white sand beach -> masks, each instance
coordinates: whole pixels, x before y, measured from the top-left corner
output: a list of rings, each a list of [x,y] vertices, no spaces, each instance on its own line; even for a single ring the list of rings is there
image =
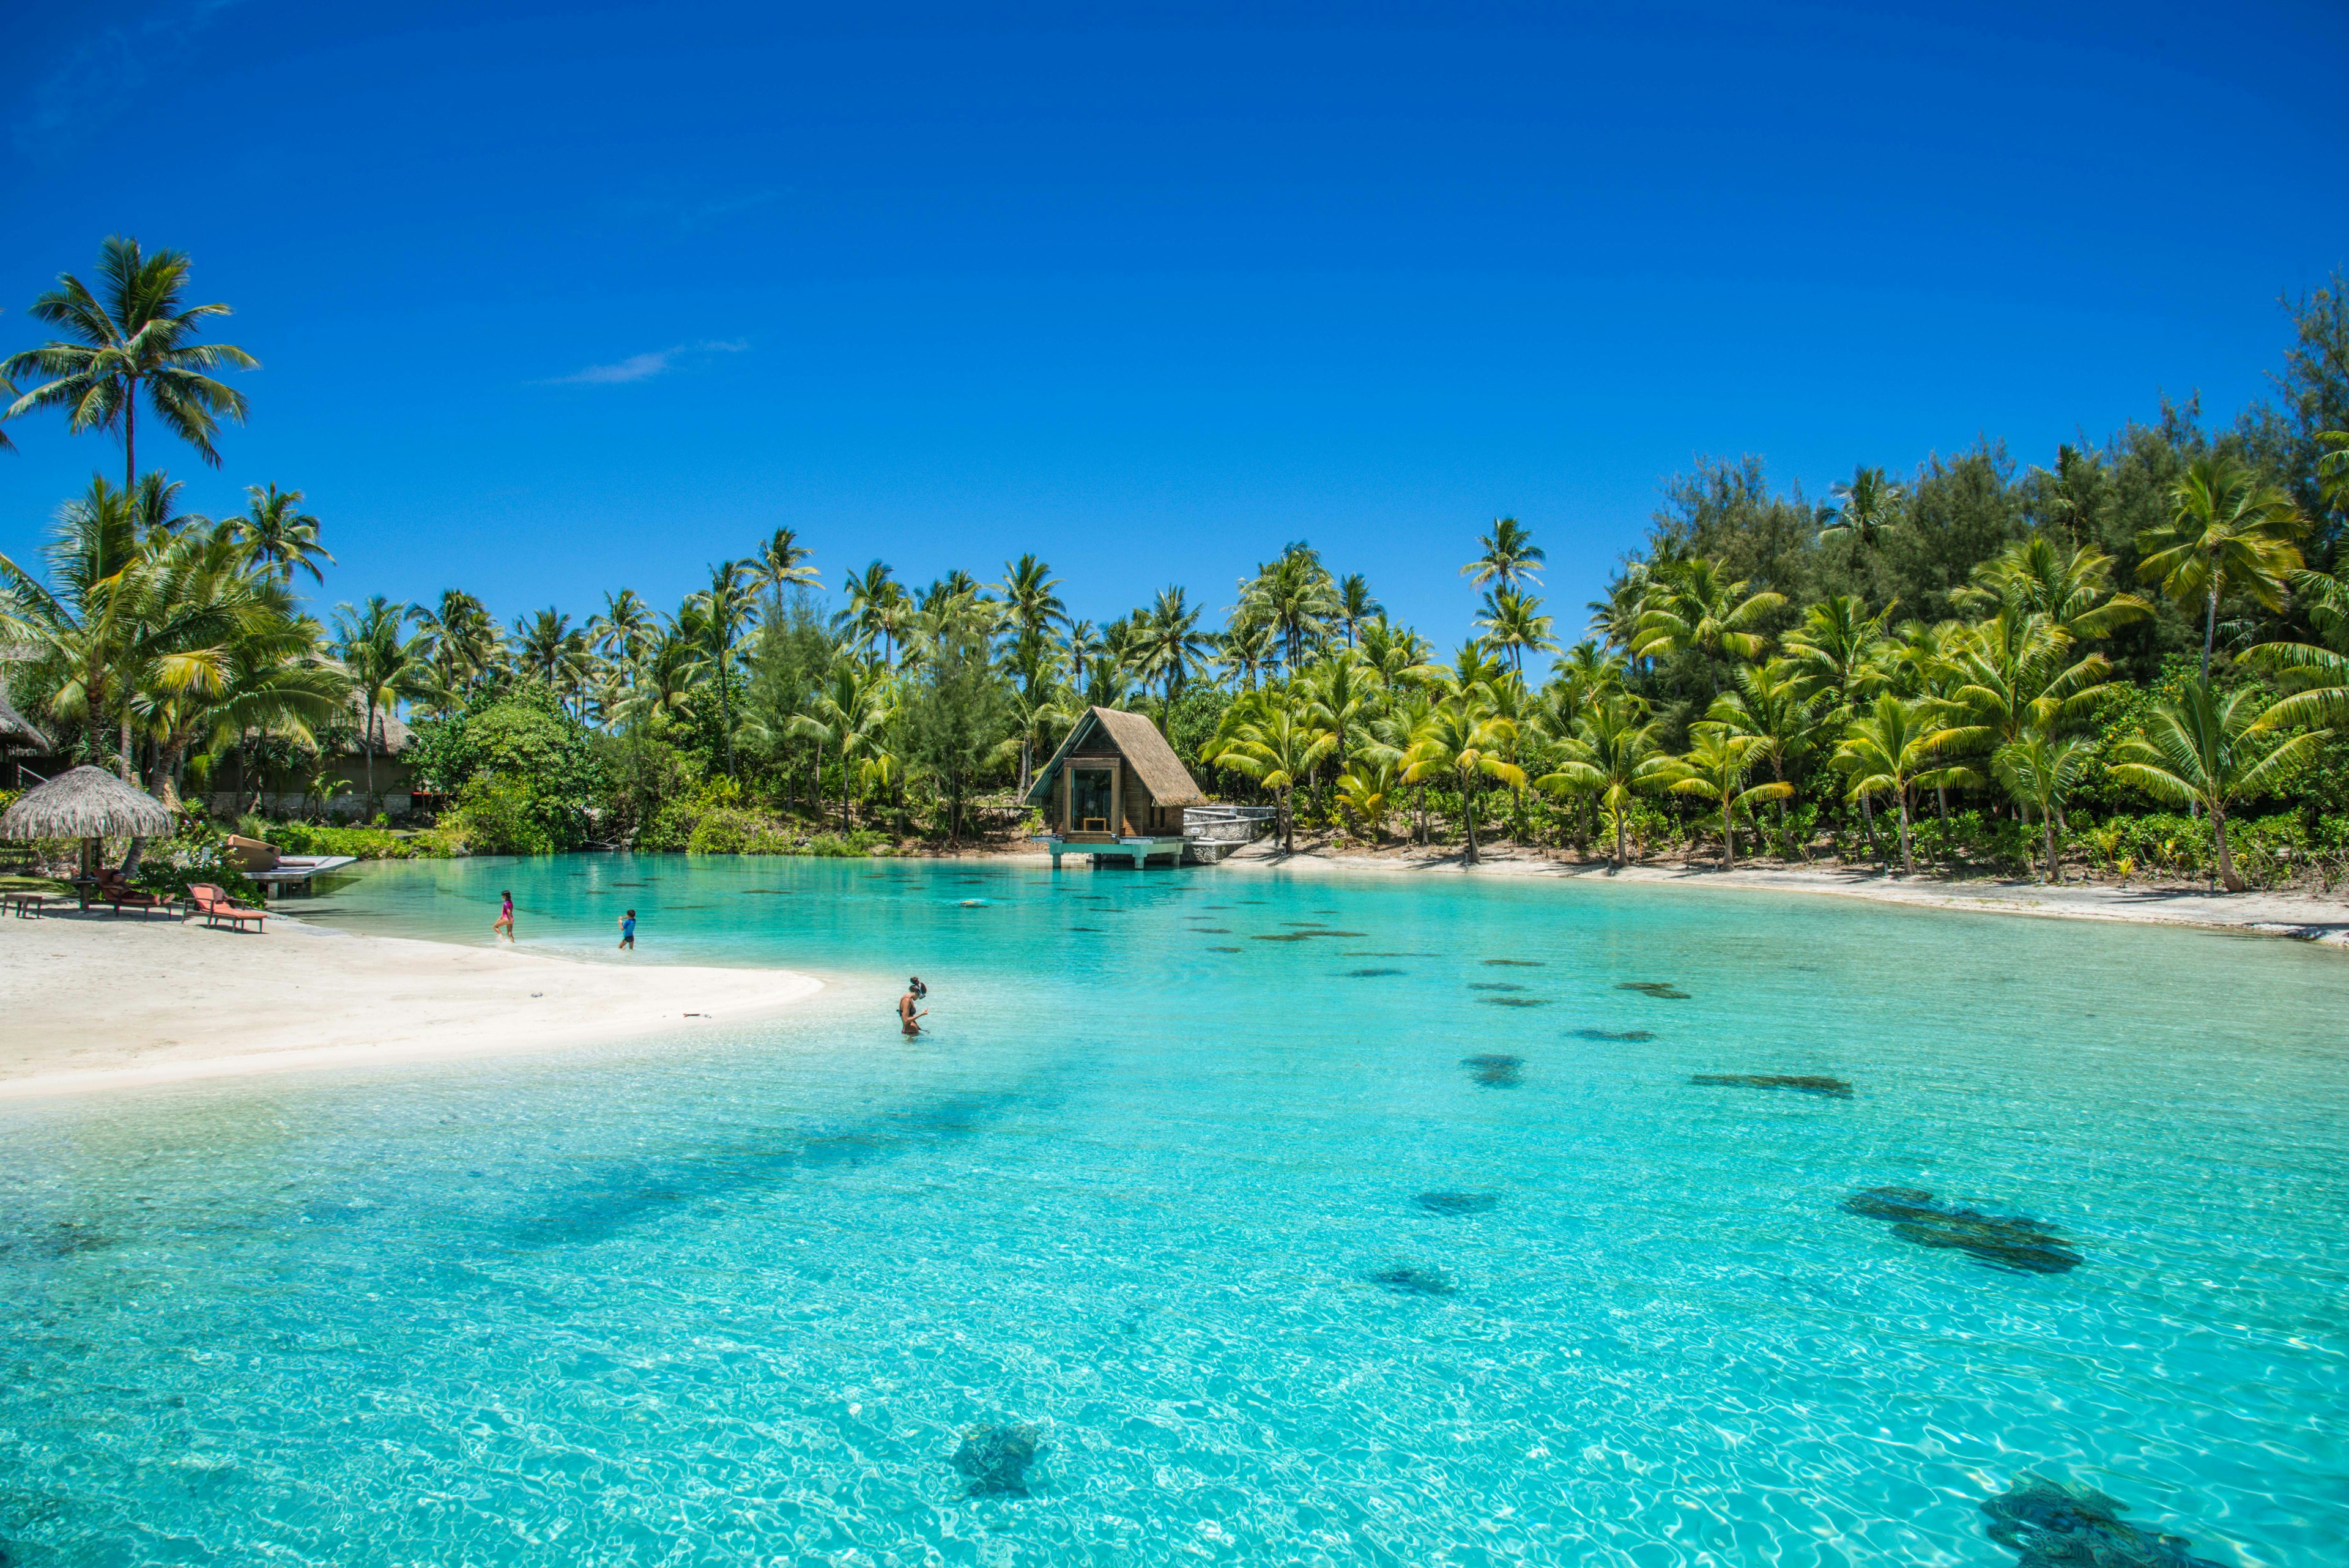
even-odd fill
[[[1952,879],[1930,876],[1895,877],[1868,868],[1763,865],[1728,870],[1648,864],[1626,867],[1613,878],[1621,882],[1816,894],[1977,912],[2218,928],[2292,938],[2349,948],[2349,896],[2327,898],[2290,891],[2214,894],[2197,888],[2081,882],[2054,886],[2006,878]],[[1229,856],[1224,865],[1425,875],[1444,873],[1568,879],[1608,877],[1605,862],[1567,862],[1505,848],[1488,851],[1476,867],[1463,866],[1458,850],[1331,853],[1309,847],[1281,857],[1268,840]]]
[[[0,1100],[117,1089],[193,1079],[492,1054],[647,1035],[754,1019],[814,995],[822,981],[789,971],[623,961],[583,962],[529,951],[356,935],[276,919],[258,934],[150,916],[67,913],[0,922]]]

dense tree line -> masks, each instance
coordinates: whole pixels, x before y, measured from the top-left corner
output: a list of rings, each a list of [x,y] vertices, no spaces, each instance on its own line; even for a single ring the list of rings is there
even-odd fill
[[[2190,402],[2027,468],[1988,441],[1899,474],[1863,465],[1825,498],[1772,485],[1760,459],[1706,462],[1668,483],[1644,552],[1623,564],[1570,648],[1540,595],[1545,554],[1516,519],[1498,518],[1463,572],[1481,598],[1476,634],[1446,658],[1302,542],[1262,562],[1216,618],[1179,586],[1104,625],[1071,618],[1049,565],[1023,555],[988,582],[957,570],[916,588],[878,559],[844,576],[836,614],[806,545],[784,527],[665,611],[623,587],[582,618],[554,606],[504,622],[457,587],[421,606],[369,597],[317,622],[294,595],[333,563],[300,492],[257,485],[243,515],[216,521],[178,511],[179,485],[137,464],[140,412],[216,465],[219,425],[248,411],[217,374],[252,364],[243,350],[199,339],[225,306],[185,306],[188,258],[109,240],[94,287],[68,275],[28,313],[59,336],[5,361],[10,420],[48,410],[124,441],[123,482],[101,475],[57,512],[38,570],[0,557],[12,696],[74,751],[174,799],[225,774],[325,785],[323,759],[353,745],[374,765],[385,714],[406,715],[426,784],[450,797],[449,844],[535,851],[600,842],[719,851],[864,846],[881,836],[961,838],[988,794],[1020,788],[1088,704],[1148,711],[1213,788],[1276,803],[1285,844],[1303,826],[1378,842],[1399,831],[1477,857],[1495,835],[1628,857],[1671,839],[1804,857],[1826,846],[1902,865],[2027,858],[2058,877],[2067,857],[2202,870],[2239,887],[2246,813],[2263,870],[2349,850],[2338,788],[2349,627],[2339,556],[2349,472],[2349,320],[2340,278],[2299,302],[2275,397],[2215,431]]]

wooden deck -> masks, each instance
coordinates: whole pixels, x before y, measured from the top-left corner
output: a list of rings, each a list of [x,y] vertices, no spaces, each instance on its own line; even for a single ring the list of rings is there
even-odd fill
[[[1065,854],[1091,855],[1097,864],[1103,860],[1129,859],[1134,867],[1140,869],[1154,857],[1164,857],[1168,864],[1181,864],[1186,841],[1180,836],[1099,836],[1062,837],[1045,834],[1041,838],[1050,855],[1056,870]]]

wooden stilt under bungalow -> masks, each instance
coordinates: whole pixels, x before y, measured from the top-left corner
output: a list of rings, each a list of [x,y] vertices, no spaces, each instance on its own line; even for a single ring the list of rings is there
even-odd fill
[[[1087,711],[1039,774],[1026,797],[1026,804],[1045,808],[1048,828],[1042,836],[1057,868],[1063,854],[1081,853],[1102,859],[1129,859],[1137,869],[1154,859],[1179,864],[1185,850],[1184,808],[1205,804],[1206,799],[1154,722],[1143,715],[1096,706]]]

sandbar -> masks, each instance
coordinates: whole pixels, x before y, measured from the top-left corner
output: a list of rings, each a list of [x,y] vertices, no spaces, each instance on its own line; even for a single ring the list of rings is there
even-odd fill
[[[68,912],[0,920],[0,1101],[264,1073],[469,1057],[659,1034],[755,1020],[816,994],[822,981],[780,970],[681,965],[630,959],[590,962],[530,950],[351,934],[277,918],[263,932],[242,932],[150,915]]]

